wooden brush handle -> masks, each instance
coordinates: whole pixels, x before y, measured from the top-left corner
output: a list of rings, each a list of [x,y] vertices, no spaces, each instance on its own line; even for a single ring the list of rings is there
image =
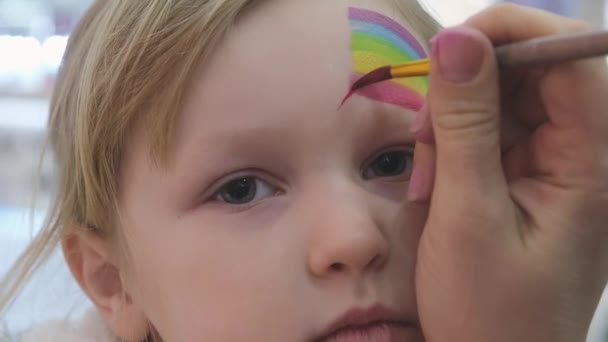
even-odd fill
[[[498,63],[500,67],[515,67],[534,66],[565,62],[575,60],[600,56],[608,54],[608,31],[596,31],[577,34],[553,36],[543,37],[502,46],[496,48],[496,52]]]

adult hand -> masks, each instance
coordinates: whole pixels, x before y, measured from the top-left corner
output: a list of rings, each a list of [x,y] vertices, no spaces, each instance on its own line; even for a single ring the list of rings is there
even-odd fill
[[[411,200],[430,201],[430,214],[419,246],[416,282],[421,323],[428,342],[531,341],[537,342],[584,341],[592,316],[608,278],[608,75],[605,59],[595,59],[535,69],[498,72],[493,46],[547,35],[588,30],[585,24],[536,10],[501,4],[476,15],[460,27],[443,31],[433,41],[431,83],[426,109],[421,112],[414,129],[420,141],[416,153],[416,164],[410,187]]]

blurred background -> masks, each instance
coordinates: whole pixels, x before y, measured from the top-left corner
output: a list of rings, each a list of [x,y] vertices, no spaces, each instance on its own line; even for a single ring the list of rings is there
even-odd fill
[[[6,272],[10,265],[32,237],[44,216],[53,188],[53,166],[51,158],[47,158],[41,163],[40,158],[45,141],[45,129],[48,113],[49,97],[68,38],[78,19],[90,4],[92,0],[0,0],[0,277]],[[72,281],[57,253],[45,268],[38,273],[6,317],[0,317],[0,342],[4,331],[16,332],[24,330],[41,321],[54,318],[67,318],[81,313],[87,302]],[[584,19],[599,27],[606,27],[608,16],[604,0],[513,0],[513,2],[544,8],[561,14]],[[445,25],[457,24],[470,15],[495,2],[494,0],[422,0],[427,9]],[[608,342],[608,303],[599,308],[588,342]],[[37,193],[35,206],[32,202],[33,192]],[[29,215],[31,206],[35,207],[34,216]]]

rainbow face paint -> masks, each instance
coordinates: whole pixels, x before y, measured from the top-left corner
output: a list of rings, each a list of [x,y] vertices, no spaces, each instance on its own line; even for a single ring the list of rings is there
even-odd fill
[[[412,33],[396,21],[379,13],[369,10],[350,7],[348,15],[352,30],[350,46],[353,60],[353,75],[351,75],[351,82],[355,81],[365,74],[383,66],[403,63],[427,57],[425,50]],[[428,77],[412,77],[414,78],[395,79],[370,86],[357,91],[356,94],[381,102],[397,105],[410,110],[418,111],[422,107],[428,87]]]

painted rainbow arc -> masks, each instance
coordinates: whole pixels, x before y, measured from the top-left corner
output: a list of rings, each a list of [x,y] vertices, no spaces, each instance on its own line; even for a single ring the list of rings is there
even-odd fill
[[[351,78],[353,82],[365,74],[383,66],[404,63],[410,61],[418,60],[427,56],[426,51],[412,33],[396,21],[382,14],[369,10],[351,7],[348,14],[352,31],[350,45],[352,53],[354,73]],[[422,106],[428,87],[428,77],[412,77],[414,78],[395,79],[377,84],[357,91],[357,94],[376,100],[397,105],[410,110],[419,110]]]

